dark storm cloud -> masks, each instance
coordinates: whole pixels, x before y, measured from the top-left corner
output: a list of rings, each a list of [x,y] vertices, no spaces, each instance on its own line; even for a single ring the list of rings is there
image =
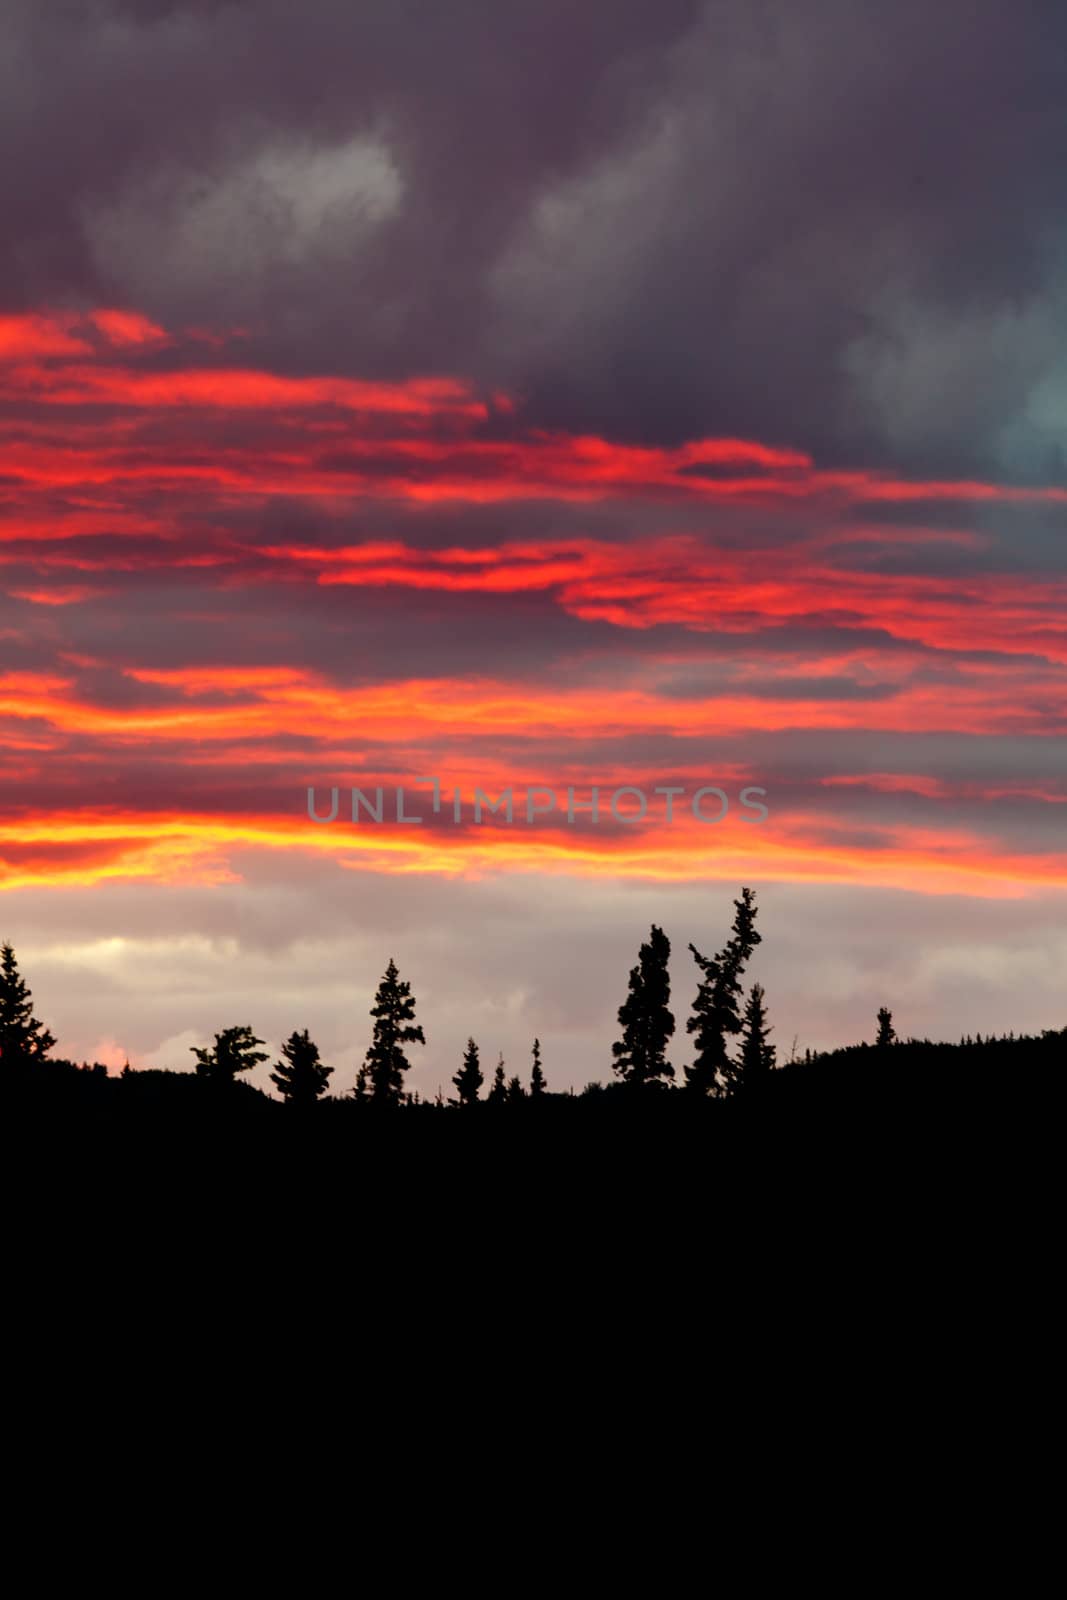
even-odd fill
[[[915,500],[904,503],[858,503],[849,509],[849,522],[884,532],[884,540],[851,546],[845,541],[835,546],[835,558],[840,564],[889,572],[896,570],[940,572],[964,565],[972,572],[1067,572],[1067,508],[1062,504],[977,503],[968,505],[962,514],[958,503]],[[896,529],[928,533],[930,538],[919,545],[912,541],[894,547],[893,534]],[[965,551],[954,536],[962,534],[971,536]]]
[[[662,782],[684,781],[684,772],[737,766],[772,781],[782,777],[797,784],[856,774],[906,775],[932,773],[950,783],[988,783],[1006,781],[1062,783],[1067,776],[1067,740],[1051,737],[960,733],[947,730],[934,733],[848,728],[793,727],[770,730],[755,727],[734,735],[634,734],[583,740],[580,758],[589,774],[624,766],[662,773]]]
[[[664,624],[636,630],[574,616],[559,607],[551,592],[500,594],[343,585],[245,584],[240,590],[151,571],[107,573],[103,592],[61,608],[0,596],[0,670],[54,672],[78,680],[80,694],[103,706],[178,702],[181,687],[136,686],[121,669],[250,668],[289,664],[341,689],[400,681],[477,680],[537,683],[560,692],[631,687],[671,701],[708,700],[733,693],[764,700],[881,702],[910,685],[966,686],[973,669],[986,665],[1023,674],[1045,664],[1039,656],[971,649],[947,650],[895,638],[882,630],[820,623],[717,633]],[[855,674],[796,672],[836,654],[861,657],[890,669],[899,657],[908,677],[879,677],[877,667],[858,667]],[[22,581],[41,587],[85,577],[77,568],[44,579],[12,566],[5,581],[16,590]],[[201,686],[196,699],[203,704],[209,691]]]
[[[586,622],[562,612],[549,595],[448,594],[358,586],[323,587],[251,585],[236,591],[142,573],[118,573],[108,578],[109,593],[67,608],[56,621],[40,607],[0,601],[0,615],[34,630],[0,642],[0,664],[54,666],[62,654],[87,655],[117,667],[150,662],[153,669],[164,670],[200,665],[271,666],[283,659],[344,687],[407,679],[502,676],[572,671],[572,682],[585,677],[584,670],[567,664],[611,649],[619,630],[604,622]],[[627,642],[628,671],[634,672],[633,655],[654,651],[655,641],[640,633]],[[42,637],[50,622],[54,631],[51,643]]]
[[[751,697],[780,700],[829,701],[877,701],[890,698],[901,691],[901,686],[890,683],[861,682],[843,676],[751,678],[741,680],[725,677],[718,680],[712,673],[676,679],[657,685],[658,692],[668,698],[687,700],[705,700],[718,693],[728,692],[731,687]]]
[[[448,6],[399,0],[316,0],[298,9],[280,0],[241,5],[68,5],[46,12],[28,0],[12,16],[7,112],[11,132],[36,154],[12,180],[15,231],[23,241],[15,267],[21,290],[97,288],[119,277],[157,310],[194,317],[279,320],[325,351],[340,332],[353,352],[422,362],[473,336],[479,313],[474,277],[527,207],[536,186],[614,141],[647,93],[658,55],[698,14],[692,0],[653,5],[630,0],[576,9],[557,0],[503,7],[488,0],[455,0]],[[319,317],[294,307],[313,290],[325,293]],[[191,217],[203,224],[192,242],[186,229]]]
[[[8,248],[0,265],[0,294],[9,307],[59,299],[132,304],[167,323],[247,326],[250,349],[275,366],[380,375],[445,370],[520,392],[534,422],[667,442],[702,433],[737,433],[812,448],[823,462],[858,460],[930,472],[1062,480],[1067,360],[1062,174],[1067,166],[1067,11],[1043,0],[943,0],[694,3],[690,0],[453,0],[447,5],[399,0],[262,0],[256,4],[15,4],[7,5],[0,82],[0,136],[9,152],[2,193]]]

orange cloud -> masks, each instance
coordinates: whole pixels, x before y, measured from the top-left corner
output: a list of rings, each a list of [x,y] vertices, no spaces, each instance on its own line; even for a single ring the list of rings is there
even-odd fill
[[[952,500],[963,503],[1063,503],[1067,493],[1063,488],[1006,486],[965,480],[903,482],[885,473],[819,470],[808,454],[785,445],[733,438],[697,439],[674,449],[624,444],[597,437],[522,428],[516,403],[497,393],[482,397],[469,383],[449,376],[419,376],[400,382],[375,382],[323,375],[284,376],[250,367],[183,366],[179,360],[198,340],[172,337],[134,312],[111,309],[86,315],[47,314],[0,319],[0,399],[63,415],[64,444],[43,438],[39,414],[0,449],[0,471],[31,486],[205,484],[229,493],[331,496],[361,492],[399,496],[421,503],[456,500],[484,503],[551,497],[580,502],[639,494],[699,501],[807,501],[817,497],[832,502]],[[219,411],[262,416],[265,431],[245,448],[221,447],[213,433]],[[162,446],[144,414],[168,414],[184,424],[182,438]],[[142,350],[156,354],[161,343],[178,360],[171,368],[137,365]],[[109,341],[105,360],[88,340],[95,332]],[[200,419],[202,439],[193,446],[188,431],[189,418]],[[508,418],[509,436],[493,436],[492,419]],[[121,414],[100,419],[99,407]],[[83,412],[73,432],[72,413]]]
[[[859,849],[835,837],[834,825],[797,821],[758,830],[739,824],[672,826],[612,833],[595,829],[536,831],[518,822],[512,826],[408,827],[311,823],[305,816],[246,815],[232,821],[188,812],[148,816],[85,812],[63,818],[7,822],[0,831],[0,882],[8,889],[60,884],[87,887],[115,877],[149,879],[157,882],[214,883],[238,880],[243,850],[279,850],[331,857],[343,868],[476,877],[499,870],[631,878],[648,882],[753,881],[856,883],[903,888],[930,894],[967,894],[1011,898],[1067,885],[1067,857],[1062,853],[1026,854],[993,848],[980,836],[907,827],[894,828],[881,852]]]
[[[1053,743],[1067,730],[1061,666],[1067,659],[1067,580],[989,570],[987,538],[969,527],[880,529],[868,503],[956,502],[960,507],[1067,501],[1065,488],[901,479],[890,472],[829,470],[787,443],[709,437],[666,448],[526,427],[518,400],[448,375],[379,382],[325,374],[284,375],[225,360],[227,336],[203,330],[167,331],[131,309],[0,317],[0,398],[11,421],[0,444],[0,566],[9,580],[1,635],[12,670],[0,673],[0,758],[9,794],[47,793],[57,771],[66,797],[43,817],[9,803],[0,838],[5,886],[86,885],[125,876],[161,882],[229,881],[247,850],[327,852],[344,868],[371,865],[398,872],[555,871],[661,880],[766,878],[895,884],[931,892],[1018,894],[1067,879],[1063,853],[1024,853],[945,821],[934,808],[967,797],[1062,805],[1055,780],[999,777],[968,787],[931,773],[848,772],[824,780],[843,806],[872,801],[867,829],[779,807],[772,826],[596,828],[320,829],[299,814],[301,788],[318,772],[338,782],[403,781],[404,772],[463,770],[494,793],[513,781],[502,751],[548,746],[578,752],[610,740],[677,741],[675,770],[711,782],[761,781],[736,759],[699,772],[691,750],[723,738],[735,752],[752,733],[1016,736]],[[546,682],[536,670],[417,674],[351,687],[287,654],[280,628],[275,662],[229,660],[225,605],[212,659],[160,666],[152,624],[109,638],[97,615],[110,594],[136,608],[169,575],[216,597],[284,585],[296,604],[325,590],[400,591],[491,598],[495,608],[534,594],[574,619],[611,625],[619,660],[640,649],[641,672]],[[324,512],[392,500],[417,507],[499,504],[503,533],[490,545],[458,538],[438,549],[390,536],[338,545],[250,533],[258,507],[274,495],[317,502]],[[531,501],[643,505],[655,519],[644,537],[525,537],[507,532],[507,505]],[[659,626],[716,641],[744,641],[700,691],[700,653],[655,643]],[[231,798],[245,768],[271,771],[271,793],[293,799],[292,815]],[[142,807],[93,808],[84,798],[106,766],[112,794],[130,771],[140,784]],[[887,541],[916,557],[916,571],[855,564],[855,548]],[[930,826],[884,820],[877,797],[923,801]],[[702,531],[700,515],[722,504],[760,512],[735,518],[722,541]],[[693,508],[693,532],[659,532],[659,509]],[[565,788],[568,771],[544,772],[531,755],[524,784]],[[920,561],[934,540],[955,558],[930,571]],[[163,804],[158,785],[177,769],[186,788]],[[96,596],[90,631],[77,636],[78,606]],[[761,651],[760,642],[785,635],[811,647]],[[968,657],[928,671],[931,651]],[[613,759],[600,781],[634,781]]]

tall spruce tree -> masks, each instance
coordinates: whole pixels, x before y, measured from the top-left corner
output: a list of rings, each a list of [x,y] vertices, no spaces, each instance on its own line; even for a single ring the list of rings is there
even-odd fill
[[[507,1082],[503,1056],[501,1052],[495,1071],[493,1081],[487,1096],[487,1103],[496,1105],[503,1104],[507,1098]]]
[[[877,1047],[887,1047],[896,1042],[897,1037],[892,1021],[891,1011],[885,1007],[881,1007],[877,1014],[878,1029],[875,1043]]]
[[[756,982],[750,991],[744,1012],[741,1048],[738,1060],[738,1086],[746,1091],[759,1087],[776,1066],[776,1047],[767,1041],[772,1028],[767,1023],[765,1004],[765,993],[761,985]]]
[[[675,1020],[669,1008],[670,990],[669,969],[670,942],[662,929],[653,924],[649,940],[640,947],[638,965],[630,970],[628,997],[618,1011],[618,1021],[623,1030],[621,1039],[612,1044],[613,1069],[624,1082],[635,1087],[651,1085],[665,1086],[674,1076],[674,1068],[666,1058],[666,1048],[675,1028]]]
[[[478,1048],[473,1038],[469,1038],[460,1070],[452,1079],[457,1091],[459,1105],[472,1105],[478,1102],[480,1090],[484,1080],[480,1067]]]
[[[41,1062],[56,1043],[55,1038],[33,1014],[32,994],[20,973],[12,946],[5,942],[0,953],[0,1066],[6,1069]]]
[[[706,958],[690,943],[689,948],[702,974],[687,1029],[694,1037],[694,1063],[685,1068],[686,1088],[705,1095],[730,1094],[739,1078],[739,1069],[729,1056],[726,1040],[742,1031],[737,1005],[742,991],[740,976],[761,936],[755,929],[756,908],[754,890],[742,887],[740,899],[734,901],[735,915],[731,936],[726,945],[714,958]]]
[[[196,1074],[218,1084],[233,1083],[238,1073],[246,1071],[268,1059],[268,1055],[254,1048],[264,1042],[255,1036],[249,1025],[239,1025],[216,1033],[214,1045],[209,1049],[190,1047],[197,1059]]]
[[[546,1082],[541,1063],[541,1052],[539,1039],[535,1038],[532,1051],[532,1064],[529,1093],[531,1098],[539,1097],[546,1092]]]
[[[379,1106],[400,1104],[403,1092],[404,1074],[411,1066],[402,1046],[413,1043],[426,1044],[423,1029],[414,1023],[415,1009],[410,983],[400,980],[395,962],[391,957],[377,991],[375,1002],[370,1014],[374,1019],[373,1038],[365,1058],[370,1101]]]
[[[306,1106],[314,1103],[325,1091],[333,1068],[322,1064],[318,1047],[305,1029],[302,1033],[294,1031],[282,1047],[282,1061],[276,1063],[270,1078],[285,1101],[294,1106]]]

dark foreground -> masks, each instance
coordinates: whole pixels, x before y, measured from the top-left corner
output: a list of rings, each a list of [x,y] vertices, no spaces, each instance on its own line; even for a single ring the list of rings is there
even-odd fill
[[[147,1187],[255,1169],[282,1188],[299,1174],[314,1186],[359,1186],[387,1173],[394,1196],[430,1181],[453,1193],[468,1181],[490,1176],[503,1188],[522,1189],[547,1204],[561,1184],[581,1185],[611,1175],[605,1204],[616,1205],[654,1179],[670,1186],[715,1183],[717,1174],[739,1168],[764,1183],[802,1174],[806,1189],[819,1186],[822,1164],[890,1169],[896,1189],[904,1182],[909,1161],[919,1169],[985,1165],[992,1182],[999,1163],[1058,1132],[1060,1089],[1067,1057],[1066,1030],[956,1045],[906,1040],[883,1049],[860,1045],[781,1067],[758,1088],[729,1099],[708,1099],[680,1090],[592,1086],[580,1094],[549,1094],[504,1105],[440,1106],[427,1102],[380,1108],[347,1098],[326,1098],[303,1109],[280,1103],[239,1080],[221,1084],[187,1073],[148,1071],[114,1077],[67,1062],[46,1062],[27,1069],[9,1084],[4,1140],[8,1162],[29,1161],[48,1184],[92,1172],[98,1185],[127,1174]]]
[[[642,1382],[668,1365],[697,1386],[732,1384],[737,1362],[768,1362],[801,1392],[815,1370],[887,1369],[871,1341],[889,1342],[894,1360],[935,1362],[947,1373],[990,1316],[1042,1321],[1054,1262],[1065,1032],[961,1047],[912,1043],[851,1049],[777,1070],[760,1093],[723,1101],[613,1088],[495,1107],[374,1109],[340,1098],[298,1112],[238,1083],[223,1088],[189,1074],[139,1073],[116,1079],[53,1063],[10,1087],[3,1131],[9,1282],[36,1338],[61,1341],[68,1353],[94,1327],[143,1351],[174,1341],[223,1373],[249,1361],[273,1383],[300,1350],[308,1385],[359,1360],[364,1387],[385,1350],[405,1350],[406,1371],[452,1387],[518,1360],[504,1387],[509,1393],[565,1357],[572,1382],[600,1368],[606,1353]],[[950,1347],[931,1333],[949,1317],[956,1328]]]

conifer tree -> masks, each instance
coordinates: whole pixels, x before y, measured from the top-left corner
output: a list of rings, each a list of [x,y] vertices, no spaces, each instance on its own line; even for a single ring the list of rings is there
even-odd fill
[[[881,1006],[877,1014],[878,1031],[875,1043],[877,1047],[885,1047],[894,1043],[897,1037],[892,1024],[892,1015],[889,1009]]]
[[[776,1065],[776,1047],[768,1042],[768,1035],[772,1030],[767,1023],[765,1005],[765,994],[761,985],[757,983],[751,988],[744,1012],[741,1048],[738,1063],[739,1071],[738,1086],[744,1089],[751,1089],[760,1085]]]
[[[519,1077],[516,1075],[509,1080],[507,1087],[507,1100],[509,1104],[517,1104],[526,1098],[526,1092],[523,1088]]]
[[[395,961],[391,958],[377,991],[375,1002],[370,1014],[375,1019],[372,1042],[366,1054],[365,1061],[371,1103],[377,1105],[397,1105],[401,1102],[404,1080],[403,1075],[411,1065],[403,1049],[404,1044],[416,1043],[426,1044],[422,1027],[414,1023],[415,1005],[409,982],[400,981]]]
[[[216,1033],[214,1046],[209,1049],[190,1047],[197,1059],[196,1074],[218,1083],[232,1083],[238,1073],[245,1071],[268,1059],[268,1055],[254,1048],[265,1042],[255,1037],[250,1026],[240,1025]]]
[[[452,1080],[458,1092],[458,1104],[463,1105],[472,1105],[478,1102],[480,1090],[484,1080],[480,1067],[478,1048],[473,1038],[469,1038],[467,1047],[464,1053],[462,1066]]]
[[[546,1093],[546,1080],[542,1069],[539,1039],[535,1038],[532,1051],[533,1062],[530,1079],[530,1098],[536,1098]]]
[[[12,946],[5,942],[0,953],[0,1061],[5,1069],[42,1061],[55,1044],[55,1038],[32,1013],[32,994],[20,973]]]
[[[756,908],[754,891],[742,887],[740,899],[734,901],[735,913],[731,936],[725,947],[713,958],[705,958],[691,943],[689,947],[702,974],[687,1031],[695,1036],[694,1064],[685,1068],[686,1088],[701,1094],[729,1094],[735,1085],[739,1070],[728,1055],[727,1037],[739,1034],[742,1026],[737,1004],[742,991],[740,976],[761,936],[755,929]]]
[[[302,1033],[294,1031],[282,1047],[283,1061],[277,1062],[270,1076],[282,1097],[290,1104],[296,1106],[313,1104],[325,1091],[333,1068],[322,1064],[318,1047],[305,1029]]]
[[[668,967],[670,943],[662,928],[652,925],[649,941],[640,946],[638,965],[630,970],[628,997],[618,1011],[618,1021],[623,1030],[622,1037],[612,1045],[614,1071],[623,1081],[636,1087],[653,1084],[663,1086],[674,1077],[674,1068],[666,1058],[667,1043],[674,1032],[675,1020],[669,1008],[670,984]]]
[[[507,1083],[505,1072],[504,1059],[501,1052],[495,1071],[492,1084],[487,1097],[487,1103],[496,1105],[503,1104],[507,1098]]]

